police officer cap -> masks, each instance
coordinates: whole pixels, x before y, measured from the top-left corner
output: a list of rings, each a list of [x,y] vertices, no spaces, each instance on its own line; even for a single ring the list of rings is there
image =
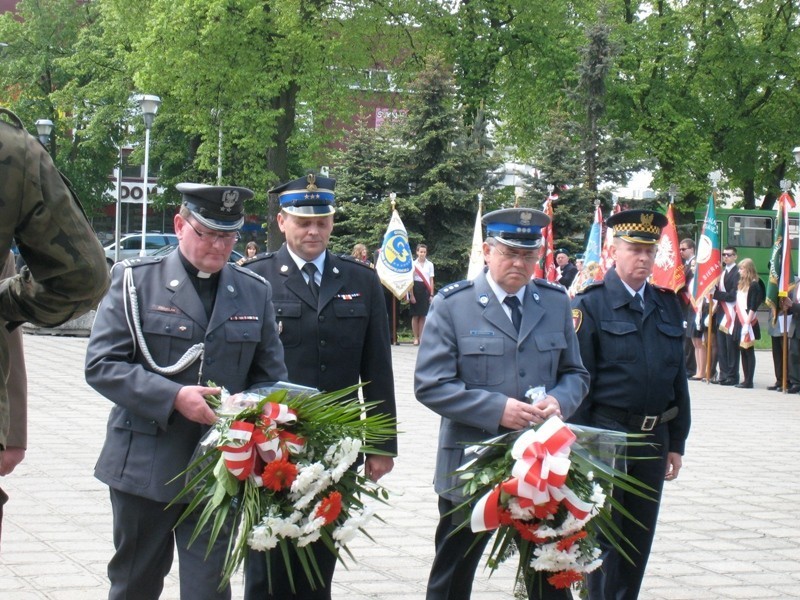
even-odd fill
[[[656,211],[638,209],[623,211],[612,215],[606,220],[606,224],[613,229],[614,237],[620,238],[630,243],[647,244],[657,244],[660,239],[662,228],[666,226],[668,221],[665,215]]]
[[[244,220],[244,201],[253,197],[253,191],[244,187],[226,186],[215,186],[193,183],[181,183],[176,185],[176,189],[182,194],[182,202],[198,222],[210,229],[224,231],[236,231],[242,227]]]
[[[301,217],[315,217],[333,215],[335,211],[335,202],[334,189],[336,181],[331,178],[317,176],[313,173],[308,173],[305,177],[284,183],[270,190],[269,193],[278,194],[281,209],[286,212]]]
[[[550,223],[550,218],[543,212],[535,209],[525,208],[510,208],[490,212],[483,216],[482,221],[487,230],[487,237],[492,237],[504,245],[521,248],[538,248],[541,243],[541,230]]]

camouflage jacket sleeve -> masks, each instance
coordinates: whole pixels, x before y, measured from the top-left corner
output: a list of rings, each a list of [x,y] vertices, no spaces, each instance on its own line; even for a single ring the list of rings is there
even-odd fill
[[[27,133],[13,114],[0,108],[0,116],[9,117],[14,124],[0,118],[0,248],[8,250],[14,237],[26,264],[19,274],[0,283],[0,322],[11,329],[24,321],[43,326],[54,326],[75,318],[96,307],[108,287],[109,276],[103,250],[68,181],[59,173],[45,149],[34,137]]]

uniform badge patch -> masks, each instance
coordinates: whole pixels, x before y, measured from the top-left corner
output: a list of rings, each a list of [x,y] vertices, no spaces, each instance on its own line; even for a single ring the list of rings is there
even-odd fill
[[[581,326],[583,317],[581,310],[574,308],[572,311],[572,316],[574,329],[577,334]]]

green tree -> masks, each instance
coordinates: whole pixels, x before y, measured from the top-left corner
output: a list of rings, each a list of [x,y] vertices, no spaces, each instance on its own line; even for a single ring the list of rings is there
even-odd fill
[[[400,143],[390,150],[388,181],[398,191],[398,204],[412,247],[421,242],[428,244],[429,254],[436,265],[439,281],[459,280],[465,273],[471,243],[478,193],[484,189],[490,206],[499,160],[492,152],[483,116],[479,111],[470,127],[463,126],[463,116],[458,106],[452,71],[440,55],[427,59],[425,69],[419,74],[409,98],[407,119],[400,125]]]
[[[457,106],[451,70],[440,57],[433,57],[416,79],[407,107],[407,117],[401,124],[376,130],[358,129],[351,136],[337,163],[337,197],[340,208],[336,230],[338,249],[349,251],[355,241],[378,245],[382,239],[391,211],[387,198],[390,192],[397,193],[397,207],[408,233],[412,249],[418,243],[426,243],[437,270],[437,281],[444,282],[463,278],[467,264],[477,206],[477,195],[483,189],[485,211],[497,206],[497,193],[493,190],[498,164],[486,132],[486,123],[480,110],[470,127],[464,127],[461,113]]]
[[[17,13],[8,12],[0,15],[0,40],[7,44],[0,52],[0,89],[4,90],[1,103],[17,113],[35,135],[33,124],[37,119],[50,119],[54,124],[49,150],[59,168],[68,176],[88,213],[96,213],[104,203],[103,197],[109,186],[107,177],[117,162],[117,142],[121,136],[119,124],[123,103],[112,103],[114,108],[108,111],[108,104],[96,96],[76,98],[70,91],[90,84],[94,73],[87,65],[78,65],[72,60],[82,31],[96,27],[99,13],[95,3],[76,3],[71,0],[22,0],[16,5]],[[93,123],[87,116],[99,112],[99,119]],[[95,58],[101,53],[95,50]]]

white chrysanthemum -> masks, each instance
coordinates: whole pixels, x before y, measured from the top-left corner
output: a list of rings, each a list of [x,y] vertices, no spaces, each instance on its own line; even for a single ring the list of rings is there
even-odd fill
[[[357,459],[361,446],[361,441],[353,438],[344,438],[337,443],[330,446],[327,451],[324,459],[326,463],[332,466],[331,479],[334,483],[338,482],[344,474]]]
[[[590,502],[594,503],[595,506],[592,511],[595,516],[604,505],[606,500],[606,495],[602,487],[598,484],[594,482],[592,494],[590,498]]]
[[[298,547],[303,547],[318,540],[321,534],[321,530],[325,523],[325,519],[321,517],[318,517],[314,519],[306,522],[301,529],[297,544]],[[312,514],[316,513],[317,506],[311,513]]]
[[[351,515],[344,523],[333,531],[332,536],[335,541],[337,547],[343,547],[355,537],[360,529],[366,526],[374,514],[374,509],[370,506],[365,506],[363,510],[360,514],[356,513]]]
[[[270,528],[264,525],[256,525],[247,537],[247,543],[249,547],[257,551],[265,551],[273,549],[277,546],[279,540],[278,536],[274,535]]]
[[[316,462],[305,465],[299,465],[298,473],[290,489],[291,493],[300,496],[306,494],[308,490],[319,478],[325,470],[324,464]]]

